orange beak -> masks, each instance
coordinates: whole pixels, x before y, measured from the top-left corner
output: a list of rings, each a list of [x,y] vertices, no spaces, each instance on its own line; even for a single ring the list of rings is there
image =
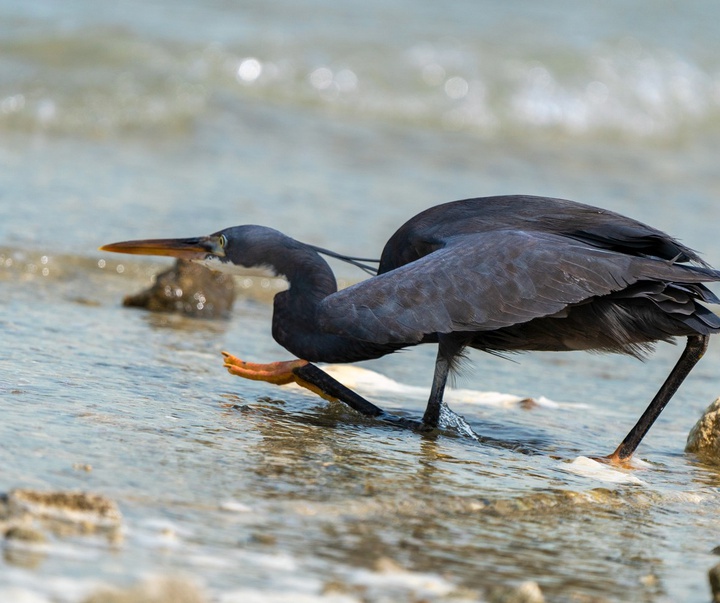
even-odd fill
[[[212,235],[201,237],[178,239],[151,239],[124,241],[101,246],[98,250],[120,253],[144,255],[169,256],[182,259],[193,260],[201,260],[210,255],[220,257],[225,255],[219,236]]]

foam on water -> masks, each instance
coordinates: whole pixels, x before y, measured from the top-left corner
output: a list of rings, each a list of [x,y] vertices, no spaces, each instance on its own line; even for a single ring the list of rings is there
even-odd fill
[[[622,470],[613,467],[607,464],[596,461],[587,457],[582,456],[576,458],[570,463],[563,464],[563,468],[568,471],[602,482],[617,484],[622,483],[642,485],[646,483],[630,471]]]

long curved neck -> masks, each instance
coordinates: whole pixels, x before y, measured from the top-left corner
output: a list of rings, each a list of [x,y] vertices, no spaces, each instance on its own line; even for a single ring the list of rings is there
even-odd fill
[[[286,236],[282,251],[275,254],[270,265],[277,274],[283,276],[288,280],[290,287],[287,293],[297,302],[311,300],[316,303],[328,295],[337,292],[337,283],[334,275],[328,263],[311,247]]]
[[[325,259],[312,247],[295,240],[273,229],[255,225],[243,225],[221,231],[216,235],[224,240],[224,255],[212,262],[211,267],[224,269],[232,273],[236,267],[268,267],[277,274],[286,276],[291,288],[275,295],[272,329],[274,339],[294,355],[312,362],[350,362],[379,357],[394,350],[398,347],[374,344],[334,334],[321,326],[320,318],[324,299],[338,291],[334,274]]]
[[[318,326],[318,312],[320,302],[327,296],[337,292],[337,282],[329,265],[313,248],[289,238],[284,243],[284,253],[273,256],[272,268],[279,274],[286,277],[290,285],[288,290],[275,295],[272,331],[274,339],[281,345],[297,356],[303,358],[317,360],[321,350],[327,350],[334,336],[322,334]]]

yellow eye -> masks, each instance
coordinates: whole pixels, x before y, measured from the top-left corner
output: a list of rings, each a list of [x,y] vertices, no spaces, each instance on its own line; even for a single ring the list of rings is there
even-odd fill
[[[227,239],[225,235],[223,234],[221,234],[219,238],[219,243],[221,247],[225,248],[227,244]]]

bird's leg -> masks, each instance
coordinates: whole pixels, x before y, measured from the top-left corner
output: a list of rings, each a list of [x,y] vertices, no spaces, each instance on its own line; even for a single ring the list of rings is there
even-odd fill
[[[686,346],[681,356],[664,383],[638,421],[615,451],[605,459],[613,464],[622,465],[627,463],[648,431],[691,370],[704,354],[707,349],[710,337],[706,335],[693,335],[688,337]]]
[[[423,425],[433,429],[438,427],[442,409],[444,405],[443,398],[444,391],[450,369],[450,363],[444,350],[442,344],[440,344],[438,350],[432,386],[426,409],[422,421]]]
[[[385,415],[385,411],[365,399],[347,387],[313,364],[307,363],[293,370],[298,379],[298,383],[327,399],[341,401],[358,412],[366,416],[377,417]]]
[[[295,383],[330,401],[340,401],[364,415],[376,417],[385,414],[383,410],[363,398],[314,365],[305,360],[298,360],[261,364],[244,361],[226,352],[222,352],[225,359],[224,365],[231,374],[248,379],[262,381],[279,385]]]

